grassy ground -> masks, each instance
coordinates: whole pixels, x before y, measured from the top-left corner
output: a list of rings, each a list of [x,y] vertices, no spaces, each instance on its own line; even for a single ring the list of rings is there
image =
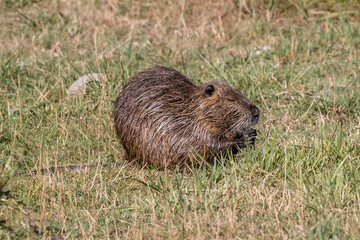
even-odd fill
[[[360,35],[360,2],[356,0],[340,1],[234,1],[135,1],[93,0],[73,1],[1,0],[0,5],[0,162],[3,166],[0,170],[0,238],[106,238],[221,239],[238,238],[242,239],[297,238],[333,239],[356,238],[360,235]],[[239,89],[263,111],[257,128],[261,132],[256,148],[244,151],[232,159],[223,159],[203,169],[194,169],[190,172],[174,171],[160,171],[131,164],[118,168],[92,169],[87,171],[29,175],[22,173],[60,165],[110,163],[122,162],[122,149],[116,138],[112,121],[112,109],[117,93],[128,77],[141,70],[156,65],[166,65],[181,71],[199,83],[222,79]],[[106,73],[107,79],[98,83],[91,83],[85,94],[70,98],[65,91],[78,77],[91,72]]]

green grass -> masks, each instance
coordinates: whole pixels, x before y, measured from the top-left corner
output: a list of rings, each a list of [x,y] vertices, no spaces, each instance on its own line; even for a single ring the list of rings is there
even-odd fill
[[[360,233],[360,43],[359,1],[237,1],[209,2],[206,6],[194,0],[184,5],[175,1],[164,1],[160,4],[146,1],[17,1],[6,0],[0,3],[0,165],[0,237],[5,239],[20,238],[118,238],[131,239],[146,238],[179,239],[271,239],[275,238],[306,239],[357,239]],[[160,171],[131,164],[118,168],[93,169],[83,172],[71,172],[29,175],[25,173],[59,165],[84,164],[112,164],[122,162],[122,148],[116,138],[112,118],[113,103],[119,90],[130,76],[141,70],[155,65],[165,65],[175,68],[200,83],[216,80],[223,80],[240,90],[260,108],[262,113],[258,127],[260,134],[255,148],[246,150],[232,158],[219,159],[212,165],[188,171]],[[107,79],[99,83],[92,82],[85,94],[73,97],[67,95],[66,90],[78,77],[91,72],[106,73]],[[253,49],[271,45],[270,50],[255,54]]]

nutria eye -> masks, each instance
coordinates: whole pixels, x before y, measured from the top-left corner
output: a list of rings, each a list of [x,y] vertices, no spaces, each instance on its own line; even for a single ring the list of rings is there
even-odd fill
[[[208,97],[212,96],[215,90],[215,87],[211,84],[207,86],[206,85],[205,91],[205,95]]]

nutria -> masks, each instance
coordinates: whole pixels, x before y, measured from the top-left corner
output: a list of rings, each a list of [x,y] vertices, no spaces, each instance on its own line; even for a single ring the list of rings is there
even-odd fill
[[[260,113],[259,109],[239,91],[230,86],[224,82],[216,81],[199,86],[180,72],[170,68],[157,66],[143,71],[130,78],[128,82],[119,93],[114,105],[114,116],[116,132],[121,144],[125,150],[129,161],[136,160],[142,163],[148,163],[161,168],[169,168],[178,165],[192,164],[201,158],[211,162],[214,157],[230,150],[235,154],[238,148],[243,148],[248,144],[253,145],[256,137],[256,130],[250,128],[258,122]]]

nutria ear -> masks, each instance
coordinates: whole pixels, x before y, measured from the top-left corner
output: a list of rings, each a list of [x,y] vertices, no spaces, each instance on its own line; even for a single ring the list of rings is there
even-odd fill
[[[215,90],[215,88],[212,84],[208,84],[210,85],[207,85],[204,92],[205,92],[205,96],[209,97],[212,96]]]

